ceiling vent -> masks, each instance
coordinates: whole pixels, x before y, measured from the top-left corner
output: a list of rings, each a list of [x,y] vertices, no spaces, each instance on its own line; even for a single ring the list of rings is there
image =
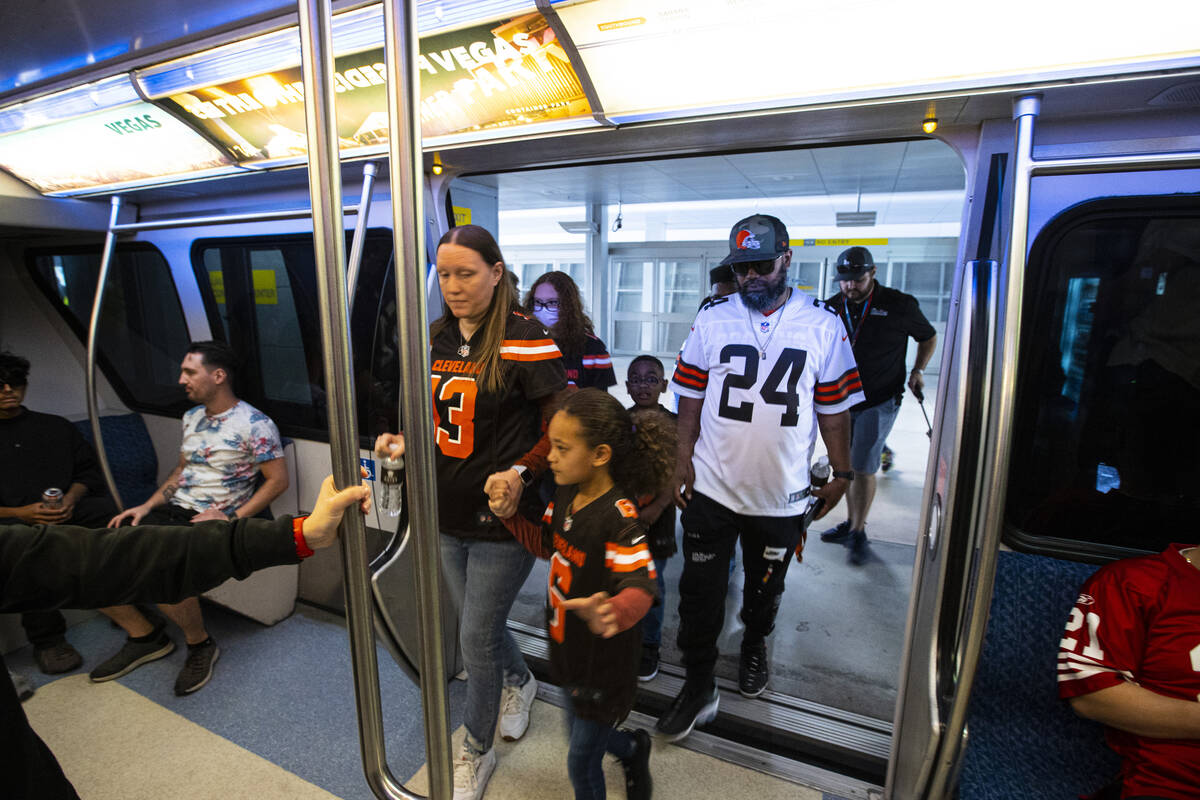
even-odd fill
[[[854,212],[836,212],[836,227],[873,227],[876,223],[877,211],[856,211]]]
[[[1200,81],[1175,85],[1161,92],[1147,102],[1147,106],[1200,106]]]

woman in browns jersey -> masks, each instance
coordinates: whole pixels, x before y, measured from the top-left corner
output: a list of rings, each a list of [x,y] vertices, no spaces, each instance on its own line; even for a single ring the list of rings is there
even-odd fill
[[[435,432],[441,560],[449,589],[460,609],[460,640],[468,676],[464,722],[468,733],[454,761],[454,800],[479,800],[497,761],[493,743],[498,724],[501,737],[513,741],[524,735],[537,686],[505,621],[534,560],[489,510],[489,495],[494,494],[504,515],[514,513],[525,486],[544,469],[547,444],[542,434],[544,416],[567,386],[560,351],[539,324],[516,312],[516,294],[495,239],[480,226],[466,225],[450,229],[438,243],[436,270],[445,304],[443,314],[431,327],[431,371]],[[379,455],[403,453],[403,435],[383,434],[375,444]],[[537,515],[536,492],[529,491]]]
[[[550,560],[547,602],[547,624],[551,641],[551,660],[556,678],[566,692],[569,737],[568,772],[577,800],[600,800],[606,796],[601,760],[605,752],[615,755],[624,766],[629,799],[651,797],[649,769],[650,739],[646,732],[617,729],[633,706],[641,648],[640,621],[656,597],[655,569],[633,497],[660,492],[672,473],[675,444],[673,429],[657,416],[639,420],[637,427],[616,399],[597,389],[584,389],[570,396],[551,420],[549,464],[558,488],[539,526],[518,515],[505,518],[504,523],[532,553]]]
[[[590,387],[606,390],[617,383],[612,361],[603,341],[595,335],[592,321],[584,311],[578,286],[566,272],[552,271],[540,276],[535,280],[526,296],[523,308],[526,314],[535,318],[547,328],[562,353],[569,383],[581,389]]]

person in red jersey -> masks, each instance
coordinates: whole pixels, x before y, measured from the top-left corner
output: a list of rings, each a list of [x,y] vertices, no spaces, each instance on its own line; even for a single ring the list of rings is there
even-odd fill
[[[1057,676],[1060,697],[1066,699],[1077,714],[1105,724],[1109,746],[1123,758],[1117,797],[1129,800],[1193,800],[1200,796],[1200,546],[1173,544],[1160,554],[1123,560],[1102,567],[1082,587],[1060,643]]]

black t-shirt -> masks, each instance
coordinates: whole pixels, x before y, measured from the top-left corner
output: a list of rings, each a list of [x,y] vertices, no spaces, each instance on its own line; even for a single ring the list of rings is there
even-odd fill
[[[616,384],[617,382],[611,358],[602,340],[592,334],[587,334],[583,353],[576,355],[563,354],[563,360],[568,382],[580,388],[592,388],[605,389]]]
[[[501,349],[504,377],[503,391],[486,391],[476,380],[479,332],[464,344],[455,320],[434,334],[431,342],[432,382],[435,425],[439,521],[442,532],[466,538],[502,539],[511,535],[490,513],[483,488],[487,475],[509,468],[536,444],[541,435],[540,399],[565,388],[566,382],[560,353],[541,325],[515,312],[509,316]],[[467,356],[459,355],[464,345],[471,347]]]
[[[543,518],[542,534],[546,548],[551,550],[546,616],[551,642],[551,661],[556,680],[573,699],[573,708],[577,716],[615,726],[627,716],[633,705],[637,684],[636,675],[643,642],[640,623],[606,640],[593,634],[579,614],[556,607],[560,600],[587,596],[603,590],[612,597],[633,586],[657,597],[654,569],[643,525],[638,521],[636,506],[616,487],[568,517],[567,510],[578,491],[575,485],[559,487]]]
[[[86,485],[91,493],[105,492],[105,487],[94,451],[72,423],[62,417],[31,411],[22,407],[22,413],[12,419],[0,419],[0,506],[17,507],[40,501],[44,490],[51,487],[60,488],[65,494],[75,482]]]
[[[852,304],[847,312],[845,295],[839,293],[826,301],[837,313],[852,338],[853,350],[858,367],[866,399],[852,410],[871,407],[903,395],[907,373],[906,362],[907,338],[911,336],[918,343],[929,340],[936,332],[921,311],[916,297],[876,283],[868,300],[861,304]]]

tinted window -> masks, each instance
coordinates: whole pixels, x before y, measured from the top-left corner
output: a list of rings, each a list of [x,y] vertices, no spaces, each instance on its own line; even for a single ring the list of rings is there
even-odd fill
[[[1066,214],[1040,235],[1031,255],[1022,338],[1023,345],[1008,513],[1018,531],[1014,541],[1035,544],[1029,537],[1046,537],[1157,552],[1171,541],[1189,540],[1200,504],[1200,330],[1200,199],[1190,197],[1095,202]]]
[[[178,384],[179,365],[189,342],[188,330],[168,263],[157,249],[146,243],[117,244],[107,282],[98,334],[98,365],[126,405],[136,410],[179,415],[190,406]],[[35,249],[28,252],[27,263],[38,286],[48,296],[85,344],[100,266],[101,246]]]
[[[193,262],[215,335],[223,336],[245,360],[237,388],[239,395],[269,415],[286,434],[312,439],[328,441],[327,411],[319,323],[315,263],[311,234],[197,241],[193,248]],[[389,263],[392,243],[390,230],[372,230],[367,235],[351,324],[359,434],[367,438],[398,427],[397,410],[398,383],[394,284]]]

